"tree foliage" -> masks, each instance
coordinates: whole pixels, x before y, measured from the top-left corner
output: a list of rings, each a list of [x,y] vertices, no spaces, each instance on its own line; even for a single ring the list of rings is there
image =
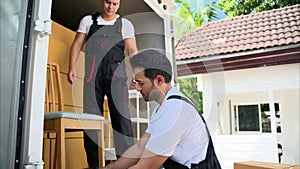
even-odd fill
[[[197,8],[192,8],[189,0],[175,0],[175,1],[178,6],[178,8],[173,16],[174,26],[175,30],[174,34],[176,39],[179,39],[185,35],[191,32],[196,28],[207,22],[210,22],[212,19],[217,18],[216,11],[217,6],[215,2],[205,5],[202,7],[199,5],[197,5]],[[196,0],[196,4],[199,4],[199,0]]]
[[[201,26],[205,23],[212,21],[212,20],[217,18],[216,10],[217,8],[215,1],[205,5],[199,5],[200,0],[196,0],[197,8],[191,6],[190,0],[175,0],[178,7],[176,11],[173,16],[174,28],[175,29],[174,34],[176,39],[178,40],[187,34],[191,33],[193,31],[197,28]],[[197,78],[187,78],[183,79],[178,79],[180,91],[186,95],[193,102],[200,112],[203,112],[203,105],[202,92],[197,91]]]
[[[224,11],[224,12],[229,18],[231,17],[244,15],[252,13],[255,13],[268,10],[280,8],[293,5],[298,4],[300,3],[300,0],[219,0],[218,4],[217,5],[220,10]]]
[[[203,113],[203,105],[202,92],[199,92],[197,89],[197,78],[193,77],[194,78],[190,78],[178,79],[180,90],[183,93],[191,100],[201,113],[202,111]]]

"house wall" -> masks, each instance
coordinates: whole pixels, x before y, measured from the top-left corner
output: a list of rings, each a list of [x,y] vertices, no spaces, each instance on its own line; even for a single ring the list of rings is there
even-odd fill
[[[269,102],[268,93],[269,92],[265,91],[263,92],[246,92],[235,94],[228,94],[224,100],[223,104],[222,105],[223,107],[221,112],[222,120],[222,127],[224,134],[238,134],[234,131],[233,118],[233,114],[234,114],[233,110],[233,106],[235,105],[242,104],[247,105],[254,104],[267,103]],[[231,123],[227,123],[230,121],[231,119]],[[231,110],[231,112],[228,111]]]
[[[258,161],[277,162],[277,146],[275,143],[275,138],[271,135],[215,135],[213,138],[214,147],[222,169],[234,169],[234,162],[247,161],[251,160],[254,161]]]
[[[280,110],[282,118],[280,119],[282,128],[282,133],[278,135],[278,140],[283,146],[283,151],[282,162],[285,163],[292,164],[296,164],[300,165],[300,157],[299,153],[300,149],[299,132],[300,127],[299,123],[300,119],[300,114],[299,116],[300,110],[299,106],[300,100],[300,90],[298,89],[291,89],[287,90],[278,90],[274,92],[274,96],[275,100],[278,100],[281,104],[281,110]]]
[[[204,115],[208,122],[211,132],[218,134],[223,134],[227,135],[234,134],[244,134],[261,135],[261,133],[235,133],[233,127],[233,111],[229,108],[233,105],[238,104],[248,104],[253,103],[257,104],[262,103],[269,103],[271,97],[275,103],[279,103],[280,109],[280,118],[282,133],[277,135],[277,142],[283,144],[283,150],[282,163],[299,164],[299,134],[294,135],[299,132],[299,106],[300,98],[299,100],[300,64],[290,64],[288,65],[273,66],[251,69],[247,69],[214,73],[201,75],[202,82],[204,103]]]

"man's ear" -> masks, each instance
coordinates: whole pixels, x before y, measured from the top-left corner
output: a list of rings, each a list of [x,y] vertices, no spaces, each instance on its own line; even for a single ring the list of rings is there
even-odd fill
[[[163,76],[161,75],[157,75],[156,79],[158,84],[161,84],[165,82],[163,81],[165,81]]]

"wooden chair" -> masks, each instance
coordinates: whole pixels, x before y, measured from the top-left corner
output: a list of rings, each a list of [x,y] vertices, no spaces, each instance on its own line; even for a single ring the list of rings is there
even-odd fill
[[[60,169],[65,169],[66,165],[65,158],[66,160],[65,143],[65,132],[73,131],[94,130],[98,130],[98,140],[99,150],[98,148],[99,156],[99,166],[105,166],[104,143],[104,118],[101,116],[83,113],[69,112],[64,111],[64,102],[61,81],[59,65],[56,63],[47,63],[47,71],[46,94],[46,100],[44,120],[44,132],[55,132],[56,134],[55,161],[54,167],[55,165]]]

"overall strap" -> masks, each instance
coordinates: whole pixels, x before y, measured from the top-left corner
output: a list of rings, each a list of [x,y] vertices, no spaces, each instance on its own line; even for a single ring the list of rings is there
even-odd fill
[[[214,147],[213,145],[211,136],[206,123],[203,117],[198,110],[190,100],[184,97],[177,95],[172,95],[168,97],[167,100],[170,99],[177,99],[182,100],[190,104],[197,110],[203,121],[205,125],[209,138],[209,144],[207,150],[206,156],[205,159],[197,164],[192,164],[191,169],[221,169],[221,167],[217,157],[215,153]],[[172,167],[169,169],[173,169]]]
[[[115,31],[114,32],[113,34],[117,33],[122,34],[122,18],[120,17],[118,17],[113,25],[98,25],[98,18],[100,14],[100,12],[97,12],[90,16],[92,16],[92,25],[90,27],[89,32],[87,36],[87,40],[95,33],[101,28],[103,29],[101,30],[108,30],[111,32],[111,31]],[[104,27],[108,27],[105,29],[104,28]]]
[[[97,26],[97,19],[100,14],[100,12],[97,12],[92,15],[93,24],[96,24]]]
[[[92,15],[92,20],[93,22],[91,26],[90,27],[89,32],[87,36],[87,40],[99,29],[97,19],[100,14],[101,13],[97,12]]]
[[[122,26],[122,17],[119,17],[115,20],[117,21],[113,24],[116,25],[117,25],[117,31],[120,32],[121,32]],[[100,12],[97,12],[92,15],[93,24],[98,25],[98,24],[97,20],[99,15],[100,15]]]
[[[207,126],[206,122],[204,118],[195,106],[190,100],[185,97],[178,95],[172,95],[168,97],[167,100],[172,99],[177,99],[182,100],[190,104],[196,109],[202,120],[205,125],[209,138],[210,140],[211,138],[211,136]]]
[[[115,25],[117,26],[117,30],[120,34],[122,31],[122,17],[118,17],[120,18],[117,18],[114,24]]]

